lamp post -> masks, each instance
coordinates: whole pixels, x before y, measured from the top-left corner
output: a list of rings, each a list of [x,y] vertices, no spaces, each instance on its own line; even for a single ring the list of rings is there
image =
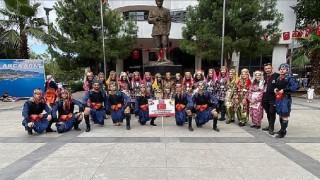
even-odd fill
[[[48,31],[49,39],[49,43],[50,51],[52,48],[51,37],[50,33],[49,22],[49,12],[53,10],[53,8],[50,8],[44,7],[45,12],[46,12],[47,21]],[[53,77],[54,75],[54,70],[55,66],[52,58],[52,55],[50,55],[51,59],[51,61],[53,64],[53,72],[52,70],[53,73]]]
[[[225,64],[223,64],[224,62],[224,44],[225,28],[225,12],[226,4],[226,0],[223,0],[223,15],[222,30],[222,42],[221,47],[222,45],[221,50],[221,67]]]
[[[291,45],[290,50],[291,51],[290,55],[291,53],[290,58],[290,67],[289,71],[290,75],[293,75],[292,68],[293,55],[294,51],[294,40],[295,39],[291,38],[291,43],[290,47]],[[291,10],[292,8],[294,12],[294,28],[295,30],[296,19],[296,15],[298,8],[298,6],[290,6]]]

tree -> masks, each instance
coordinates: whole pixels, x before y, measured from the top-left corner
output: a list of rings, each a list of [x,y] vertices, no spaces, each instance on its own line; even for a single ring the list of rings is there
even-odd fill
[[[310,60],[311,65],[312,69],[310,78],[311,78],[310,84],[315,86],[315,89],[316,93],[320,93],[320,75],[319,77],[320,69],[320,36],[317,35],[316,30],[317,32],[317,27],[320,23],[319,24],[320,16],[320,11],[319,13],[320,5],[318,1],[319,0],[299,0],[297,6],[295,7],[297,14],[297,25],[298,27],[307,28],[314,27],[311,32],[307,38],[297,38],[298,41],[302,46],[297,50],[301,52],[300,54],[304,56],[307,56]]]
[[[23,59],[29,59],[29,54],[28,41],[27,37],[28,35],[41,40],[45,33],[43,27],[45,24],[43,18],[37,18],[36,16],[38,8],[40,5],[40,3],[36,3],[31,6],[29,0],[5,0],[6,9],[1,9],[0,13],[5,16],[5,20],[1,20],[1,25],[6,30],[1,34],[0,38],[0,42],[7,44],[6,49],[7,52],[12,50],[12,48],[18,48],[19,50],[18,58]]]
[[[244,55],[253,57],[270,52],[279,39],[279,30],[277,27],[282,20],[282,16],[276,9],[276,0],[236,0],[232,1],[226,1],[225,41],[224,55],[223,55],[229,68],[231,65],[231,57],[233,52],[240,52]],[[223,0],[200,0],[198,5],[193,7],[189,6],[187,10],[186,26],[183,30],[183,35],[184,39],[181,43],[181,48],[188,53],[195,55],[200,55],[203,59],[219,61],[221,56],[222,14]],[[272,37],[271,41],[264,40],[265,35]]]
[[[57,2],[54,8],[56,10],[58,27],[51,29],[51,44],[60,50],[51,49],[50,51],[59,64],[64,69],[70,69],[81,66],[93,66],[93,67],[97,73],[99,64],[103,61],[102,39],[101,30],[100,7],[99,1],[76,0],[76,1],[68,0]],[[106,54],[107,61],[115,62],[116,59],[125,57],[131,52],[136,41],[137,33],[137,28],[133,21],[126,21],[121,18],[118,13],[109,9],[105,5],[103,7],[104,17],[105,40]]]

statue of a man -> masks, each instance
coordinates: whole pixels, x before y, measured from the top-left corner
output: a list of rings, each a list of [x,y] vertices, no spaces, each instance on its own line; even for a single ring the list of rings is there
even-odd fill
[[[153,37],[156,43],[156,45],[158,49],[158,54],[159,58],[158,61],[163,61],[167,60],[166,55],[167,52],[168,42],[171,26],[171,19],[170,12],[169,10],[162,7],[163,3],[163,0],[155,0],[157,7],[152,10],[149,11],[148,22],[150,24],[154,24],[151,36]],[[161,58],[160,54],[161,48],[163,48],[164,58]]]

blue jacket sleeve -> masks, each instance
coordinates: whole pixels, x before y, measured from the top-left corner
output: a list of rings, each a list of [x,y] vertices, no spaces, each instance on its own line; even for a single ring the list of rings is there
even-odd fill
[[[192,97],[193,106],[194,105],[196,105],[196,99],[197,93],[195,93]]]
[[[111,105],[110,104],[109,97],[108,94],[105,98],[105,100],[104,104],[105,102],[104,106],[106,111],[110,111]]]
[[[53,119],[57,119],[58,117],[57,112],[58,114],[59,102],[58,100],[56,103],[55,101],[55,103],[52,110],[52,117]]]
[[[86,107],[87,107],[87,102],[89,98],[89,95],[90,91],[86,92],[86,93],[82,100],[82,104]]]
[[[295,78],[294,77],[290,77],[289,79],[288,77],[288,84],[286,88],[285,87],[284,92],[293,92],[297,90],[298,88],[298,84]]]
[[[208,93],[210,97],[211,102],[215,103],[214,104],[214,106],[217,106],[218,104],[218,99],[213,95],[209,93]]]
[[[29,111],[30,106],[27,100],[24,104],[22,112],[22,116],[26,119],[30,118],[29,117],[28,113]]]
[[[185,95],[185,96],[188,102],[187,107],[191,108],[195,105],[194,104],[190,96],[186,94]]]
[[[73,99],[72,98],[72,103],[73,103],[79,107],[79,111],[82,112],[84,111],[84,106],[80,101]]]
[[[135,98],[135,102],[134,111],[137,112],[139,111],[139,107],[138,98],[140,96],[136,96]]]
[[[125,93],[121,92],[122,96],[127,104],[128,104],[132,101],[131,100]]]

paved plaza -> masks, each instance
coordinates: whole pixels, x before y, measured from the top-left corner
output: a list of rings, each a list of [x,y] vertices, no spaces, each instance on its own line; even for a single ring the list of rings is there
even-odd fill
[[[111,119],[107,119],[104,128],[93,124],[91,132],[84,132],[85,124],[81,123],[81,132],[73,130],[64,134],[52,133],[36,134],[29,136],[21,125],[21,112],[24,101],[9,103],[0,102],[0,179],[27,179],[36,179],[40,180],[53,179],[117,179],[170,179],[249,179],[320,179],[320,99],[316,100],[312,103],[307,103],[305,99],[299,98],[294,98],[287,136],[282,139],[277,139],[263,131],[250,128],[250,123],[243,127],[239,127],[235,124],[228,124],[218,121],[219,133],[212,130],[212,121],[201,128],[194,127],[195,131],[189,132],[186,125],[179,127],[175,125],[174,118],[165,116],[163,129],[161,125],[161,118],[156,119],[157,127],[139,125],[136,118],[132,114],[132,129],[128,132],[124,126],[112,126]],[[76,93],[74,97],[79,98],[83,93]],[[280,128],[278,120],[275,127],[276,131]],[[266,117],[263,119],[263,128],[267,123]]]

